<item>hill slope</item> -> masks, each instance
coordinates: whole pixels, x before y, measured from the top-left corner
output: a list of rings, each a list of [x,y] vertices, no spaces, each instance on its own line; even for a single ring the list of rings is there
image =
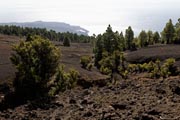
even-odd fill
[[[19,23],[15,22],[9,23],[0,23],[0,25],[13,25],[25,27],[45,28],[48,30],[55,30],[57,32],[67,32],[76,33],[80,35],[80,34],[84,35],[88,35],[88,33],[89,31],[79,26],[76,26],[61,22],[48,22],[40,21],[37,21],[33,22],[29,22]]]

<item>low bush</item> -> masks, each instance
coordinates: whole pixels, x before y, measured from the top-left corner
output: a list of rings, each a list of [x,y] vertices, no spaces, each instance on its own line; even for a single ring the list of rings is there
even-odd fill
[[[136,73],[138,69],[138,66],[135,64],[128,64],[127,70],[131,73],[135,73],[134,72]]]
[[[128,68],[127,70],[131,73],[139,71],[140,73],[143,72],[147,72],[149,73],[149,77],[152,78],[158,78],[162,77],[165,78],[171,76],[177,75],[179,74],[178,70],[176,66],[174,66],[175,62],[175,59],[171,58],[170,58],[166,60],[165,61],[161,66],[161,64],[160,60],[156,60],[155,62],[150,61],[149,63],[137,64],[130,64],[129,63]]]
[[[107,67],[102,66],[100,67],[100,71],[102,74],[109,75],[109,77],[112,73],[112,70]]]
[[[115,59],[114,61],[113,56],[109,56],[107,52],[103,52],[103,57],[99,62],[100,68],[100,72],[103,74],[111,76],[112,73],[115,68],[114,64],[115,66]]]
[[[52,96],[53,96],[61,91],[64,91],[68,89],[71,89],[75,87],[79,78],[79,72],[74,69],[70,69],[69,72],[65,72],[64,70],[64,66],[62,65],[63,66],[59,66],[55,80],[52,87],[51,88],[50,92],[49,90],[49,95]]]
[[[161,68],[162,74],[165,75],[166,74],[168,76],[173,76],[178,74],[178,70],[176,66],[174,66],[175,62],[175,59],[174,58],[170,58],[168,59],[167,59]]]
[[[92,61],[92,57],[87,55],[86,56],[82,56],[80,59],[80,62],[82,66],[82,68],[89,69],[91,69],[93,67],[89,64],[93,64],[91,63]]]
[[[149,77],[152,78],[160,78],[162,76],[161,71],[162,70],[157,69],[159,68],[155,66],[149,73]]]
[[[163,75],[161,73],[161,69],[160,60],[158,59],[154,62],[156,63],[151,62],[150,67],[152,69],[149,70],[150,74],[150,77],[153,78],[159,78]]]

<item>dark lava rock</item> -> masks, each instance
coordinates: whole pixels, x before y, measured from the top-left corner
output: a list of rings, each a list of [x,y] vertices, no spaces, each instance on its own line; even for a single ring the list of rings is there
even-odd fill
[[[174,94],[180,95],[180,80],[176,81],[174,80],[170,82],[170,86],[169,86],[171,90]]]
[[[84,79],[79,79],[81,80],[78,80],[77,84],[81,86],[85,89],[89,88],[93,86],[92,83]]]
[[[1,85],[0,86],[0,92],[5,93],[7,93],[10,89],[9,85],[5,83]]]
[[[70,99],[69,103],[72,104],[76,104],[76,100],[72,99]]]
[[[93,114],[92,113],[88,111],[88,112],[84,114],[84,117],[91,117]]]
[[[81,103],[82,104],[86,104],[84,105],[88,104],[88,102],[85,98]]]
[[[84,107],[80,105],[78,105],[80,111],[83,111],[84,109]]]
[[[55,105],[54,106],[63,108],[65,106],[63,104],[58,101],[55,102],[51,104]]]
[[[93,93],[93,91],[87,89],[87,91],[86,89],[83,93],[83,96],[85,96]]]
[[[116,103],[111,105],[115,110],[120,109],[118,110],[123,110],[127,109],[127,105],[125,104],[120,104]]]
[[[136,117],[133,118],[136,120],[156,120],[153,116],[146,114],[142,114],[144,115],[140,115]]]
[[[179,86],[175,86],[173,90],[171,91],[174,93],[178,95],[180,95],[180,87]]]
[[[146,115],[142,115],[141,119],[139,120],[155,120],[152,116]]]
[[[160,115],[158,114],[162,113],[154,109],[150,111],[147,113],[150,115]]]
[[[100,104],[95,103],[94,105],[93,103],[93,108],[96,109],[98,109],[102,107],[102,105]]]
[[[124,89],[128,87],[128,84],[126,83],[121,83],[120,86],[121,89]]]
[[[166,94],[165,86],[164,86],[160,84],[161,85],[157,85],[156,88],[156,92],[159,94]]]
[[[37,114],[34,112],[29,112],[28,116],[31,118],[37,118]]]

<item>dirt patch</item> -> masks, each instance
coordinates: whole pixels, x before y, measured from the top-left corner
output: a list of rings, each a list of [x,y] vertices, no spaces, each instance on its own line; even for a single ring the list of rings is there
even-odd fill
[[[0,35],[0,72],[1,70],[0,75],[0,83],[4,82],[5,80],[7,81],[13,78],[14,76],[15,69],[11,63],[10,59],[9,59],[12,52],[11,47],[12,49],[12,45],[19,42],[21,38],[13,36]]]
[[[135,63],[142,63],[151,61],[151,60],[155,61],[157,59],[162,60],[162,61],[169,58],[175,58],[177,62],[176,65],[180,66],[180,45],[152,45],[154,46],[150,46],[146,48],[142,48],[136,51],[131,52],[127,52],[126,51],[125,56],[128,62]]]
[[[80,57],[84,55],[88,55],[93,56],[92,48],[91,44],[85,43],[73,43],[72,42],[71,47],[64,47],[61,42],[52,42],[61,49],[61,58],[60,63],[65,65],[65,70],[70,70],[68,69],[73,68],[79,71],[80,74],[82,79],[90,81],[94,81],[98,80],[107,79],[108,77],[99,73],[99,72],[94,66],[91,71],[86,70],[81,67],[80,61]],[[15,70],[14,66],[11,63],[10,58],[12,51],[12,45],[19,42],[21,38],[16,37],[12,36],[0,35],[0,75],[0,83],[7,82],[7,79],[10,83],[11,82],[14,76]]]

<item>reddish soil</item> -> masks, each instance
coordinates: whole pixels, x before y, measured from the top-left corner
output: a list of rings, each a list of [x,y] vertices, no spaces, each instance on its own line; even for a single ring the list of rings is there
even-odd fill
[[[38,100],[21,105],[17,107],[1,111],[0,112],[0,120],[28,120],[30,119],[39,120],[98,120],[96,119],[103,120],[176,120],[180,119],[180,76],[170,77],[166,79],[152,79],[146,78],[144,74],[138,74],[129,76],[128,80],[119,79],[116,84],[108,83],[109,80],[107,76],[101,75],[95,67],[90,71],[81,68],[79,61],[82,55],[92,55],[92,48],[90,44],[74,44],[70,47],[65,47],[61,46],[61,43],[55,42],[55,44],[61,48],[62,54],[61,63],[66,64],[66,70],[72,67],[76,69],[80,72],[81,76],[81,80],[90,81],[88,88],[83,86],[88,83],[79,82],[79,86],[71,90],[68,90],[56,96],[53,101],[47,102],[43,100]],[[11,52],[11,47],[12,43],[18,43],[19,38],[15,37],[5,36],[0,35],[0,81],[0,101],[3,97],[3,93],[9,89],[2,84],[3,83],[12,82],[15,70],[11,64],[9,59]],[[176,45],[170,45],[166,46],[159,45],[157,46],[153,46],[148,48],[144,48],[137,51],[129,52],[125,53],[128,61],[133,62],[141,62],[159,57],[163,60],[167,57],[174,57],[178,62],[180,55],[180,46]],[[102,86],[102,82],[106,82],[106,86]],[[98,81],[100,82],[93,82]]]

